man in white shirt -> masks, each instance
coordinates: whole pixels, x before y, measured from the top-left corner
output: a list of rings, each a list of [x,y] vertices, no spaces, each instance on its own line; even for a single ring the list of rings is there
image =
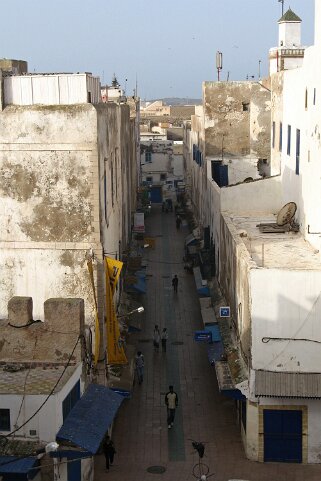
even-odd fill
[[[169,429],[174,426],[173,425],[175,416],[175,411],[178,405],[178,398],[177,394],[173,389],[173,385],[169,386],[169,391],[165,396],[165,403],[167,407],[167,417],[168,429]]]

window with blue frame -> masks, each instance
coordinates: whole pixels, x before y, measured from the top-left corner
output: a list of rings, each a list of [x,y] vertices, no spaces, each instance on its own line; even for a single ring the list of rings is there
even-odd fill
[[[282,143],[283,129],[282,122],[280,122],[279,133],[279,150],[281,153],[282,149]]]
[[[300,131],[298,128],[296,131],[296,175],[299,175],[300,173]]]
[[[194,143],[193,145],[193,160],[196,160],[196,157],[197,147]]]
[[[152,161],[152,153],[147,151],[145,153],[145,162],[147,163],[151,163]]]
[[[291,153],[291,125],[288,125],[288,129],[287,146],[287,155],[290,155]]]
[[[80,398],[80,382],[79,380],[71,390],[64,400],[62,404],[63,414],[63,422],[64,422],[71,410]]]

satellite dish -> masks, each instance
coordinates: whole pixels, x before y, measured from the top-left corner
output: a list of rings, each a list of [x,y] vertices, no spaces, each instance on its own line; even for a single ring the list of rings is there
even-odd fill
[[[297,206],[295,202],[289,202],[281,208],[277,215],[277,225],[279,226],[283,226],[290,223],[294,216],[296,212],[297,208]]]

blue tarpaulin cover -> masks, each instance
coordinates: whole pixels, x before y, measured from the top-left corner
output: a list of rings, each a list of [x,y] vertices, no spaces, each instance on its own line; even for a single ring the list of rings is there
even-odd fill
[[[146,293],[146,275],[145,271],[136,271],[134,274],[135,282],[127,285],[125,290],[127,291],[125,292],[132,292],[130,291],[138,292],[144,294]]]
[[[19,457],[9,456],[0,456],[0,475],[9,473],[16,474],[27,474],[31,468],[35,467],[38,463],[37,457],[28,457],[23,459],[19,459]],[[31,474],[36,474],[38,470],[33,470]],[[18,459],[16,461],[12,462],[14,459]]]
[[[221,360],[223,354],[225,353],[223,343],[221,342],[214,342],[209,344],[208,343],[207,350],[208,354],[208,358],[211,364]]]
[[[79,447],[84,449],[93,454],[97,453],[107,430],[112,423],[115,416],[124,398],[107,387],[95,384],[90,384],[87,390],[71,411],[57,435],[57,440],[68,441]]]

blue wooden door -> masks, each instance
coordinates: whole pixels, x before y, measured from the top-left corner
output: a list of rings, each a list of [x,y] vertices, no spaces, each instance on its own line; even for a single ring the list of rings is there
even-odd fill
[[[264,410],[264,461],[269,462],[285,462],[302,463],[302,411],[296,410]]]
[[[162,201],[162,188],[157,186],[158,187],[152,187],[150,193],[150,199],[152,203],[161,203]]]
[[[69,462],[67,465],[67,481],[81,481],[81,461],[80,459],[78,460]]]

